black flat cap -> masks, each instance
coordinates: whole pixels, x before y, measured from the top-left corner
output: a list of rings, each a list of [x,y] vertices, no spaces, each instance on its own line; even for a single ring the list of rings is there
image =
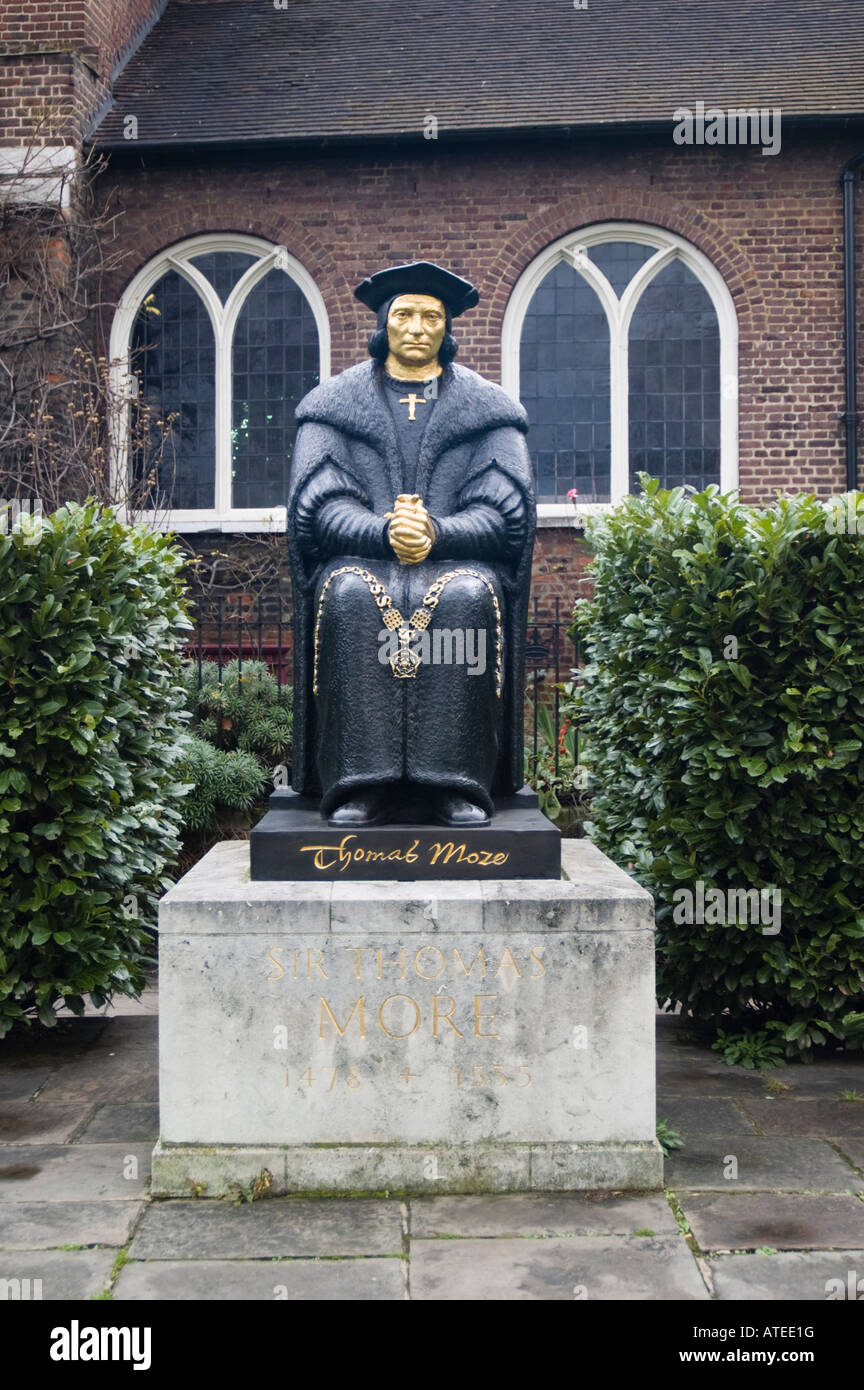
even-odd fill
[[[354,291],[355,297],[375,313],[387,301],[400,294],[422,294],[432,296],[442,301],[452,317],[456,317],[479,302],[479,293],[471,283],[432,263],[421,261],[393,267],[379,272],[364,280]]]

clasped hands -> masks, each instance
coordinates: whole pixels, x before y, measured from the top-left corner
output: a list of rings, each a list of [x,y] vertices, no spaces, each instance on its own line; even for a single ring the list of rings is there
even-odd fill
[[[384,514],[390,521],[388,536],[391,545],[400,562],[404,564],[416,564],[426,559],[435,539],[435,531],[430,517],[421,498],[415,494],[399,494],[395,500],[393,510]]]

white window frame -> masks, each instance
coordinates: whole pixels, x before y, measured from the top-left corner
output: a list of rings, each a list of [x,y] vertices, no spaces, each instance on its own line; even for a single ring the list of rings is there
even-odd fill
[[[610,502],[576,504],[564,502],[538,504],[538,527],[582,526],[589,515],[606,513],[629,492],[629,331],[632,317],[644,289],[664,266],[678,258],[692,271],[708,293],[717,316],[720,338],[720,486],[723,493],[738,486],[738,320],[731,294],[719,271],[701,251],[678,235],[651,224],[614,221],[592,225],[558,239],[540,253],[521,274],[514,287],[505,312],[502,333],[502,385],[514,399],[519,400],[521,335],[524,318],[534,294],[549,271],[562,261],[574,266],[595,290],[608,318],[610,338],[610,418],[611,437]],[[654,248],[655,253],[634,275],[619,301],[607,278],[586,254],[589,246],[612,241],[631,241]]]
[[[201,531],[249,532],[286,530],[285,505],[268,508],[232,508],[231,500],[232,344],[237,320],[251,289],[274,268],[284,270],[303,292],[315,318],[318,336],[320,382],[329,378],[331,345],[329,321],[322,295],[309,273],[285,248],[256,237],[237,234],[206,234],[189,238],[163,251],[136,274],[121,296],[112,325],[109,350],[113,399],[123,403],[110,424],[113,479],[116,495],[123,495],[128,465],[129,406],[138,381],[130,369],[130,344],[136,318],[143,302],[165,272],[173,269],[196,289],[208,313],[214,334],[215,361],[214,508],[136,511],[133,516],[125,506],[117,511],[127,521],[144,521],[155,529],[189,533]],[[223,305],[212,285],[191,261],[200,255],[222,251],[251,254],[260,258],[242,275]]]

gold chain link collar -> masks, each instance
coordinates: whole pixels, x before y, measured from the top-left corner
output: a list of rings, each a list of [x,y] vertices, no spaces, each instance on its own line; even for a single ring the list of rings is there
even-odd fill
[[[318,695],[319,633],[325,596],[332,581],[340,575],[348,573],[356,574],[365,581],[381,613],[384,625],[391,631],[397,631],[399,648],[389,661],[396,678],[414,678],[421,664],[421,658],[410,646],[412,631],[421,631],[428,628],[444,587],[453,579],[467,575],[481,580],[490,592],[496,616],[496,695],[500,700],[502,687],[502,620],[497,596],[488,578],[477,571],[469,568],[455,569],[447,572],[431,585],[424,596],[421,606],[416,609],[407,623],[382,584],[375,575],[360,566],[348,565],[334,570],[328,577],[320,594],[314,632],[313,693]]]

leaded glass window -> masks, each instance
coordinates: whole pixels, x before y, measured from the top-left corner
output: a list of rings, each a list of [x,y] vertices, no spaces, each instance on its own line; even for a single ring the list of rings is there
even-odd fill
[[[223,251],[214,251],[190,258],[190,264],[196,267],[210,281],[223,304],[247,270],[256,263],[257,257],[251,253]]]
[[[318,330],[310,307],[299,288],[280,271],[272,271],[249,293],[237,321],[233,342],[232,437],[233,506],[240,507],[266,506],[276,498],[284,501],[288,479],[288,466],[296,432],[294,410],[298,401],[319,382]]]
[[[631,320],[629,339],[629,413],[631,489],[636,487],[636,473],[643,470],[660,479],[665,488],[690,484],[700,489],[720,482],[720,343],[718,321],[708,293],[690,269],[679,261],[672,261],[660,270],[641,295]]]
[[[616,500],[637,486],[636,474],[644,471],[669,488],[685,484],[701,489],[711,483],[727,488],[737,484],[737,323],[731,297],[715,269],[700,253],[675,235],[639,224],[612,224],[566,237],[542,254],[517,283],[505,319],[502,381],[524,403],[530,422],[529,447],[534,461],[539,503],[561,503],[575,490],[578,506]]]
[[[561,262],[550,271],[532,299],[523,324],[521,351],[521,398],[531,422],[530,444],[537,474],[538,501],[554,501],[574,486],[590,500],[600,501],[609,499],[610,467],[610,414],[609,327],[606,315],[596,292],[572,266]]]
[[[172,435],[159,467],[156,486],[144,507],[197,525],[269,515],[284,507],[290,459],[296,432],[294,413],[299,400],[329,373],[329,336],[322,298],[305,271],[284,250],[248,237],[197,237],[167,252],[138,275],[117,310],[111,356],[127,363],[117,381],[131,381],[131,406],[145,422],[171,421]],[[150,464],[121,445],[115,456],[139,486]],[[142,441],[140,427],[131,437]]]
[[[215,345],[213,328],[205,306],[195,288],[173,269],[158,281],[135,320],[131,344],[133,365],[140,381],[137,408],[149,407],[149,437],[154,438],[163,420],[170,429],[169,445],[157,479],[155,501],[187,510],[214,507],[215,474],[213,469],[215,426]],[[140,487],[149,459],[138,455],[132,459],[135,481]]]
[[[655,253],[655,248],[637,243],[624,241],[610,241],[591,246],[588,250],[589,257],[608,279],[616,295],[620,298],[635,274]]]

